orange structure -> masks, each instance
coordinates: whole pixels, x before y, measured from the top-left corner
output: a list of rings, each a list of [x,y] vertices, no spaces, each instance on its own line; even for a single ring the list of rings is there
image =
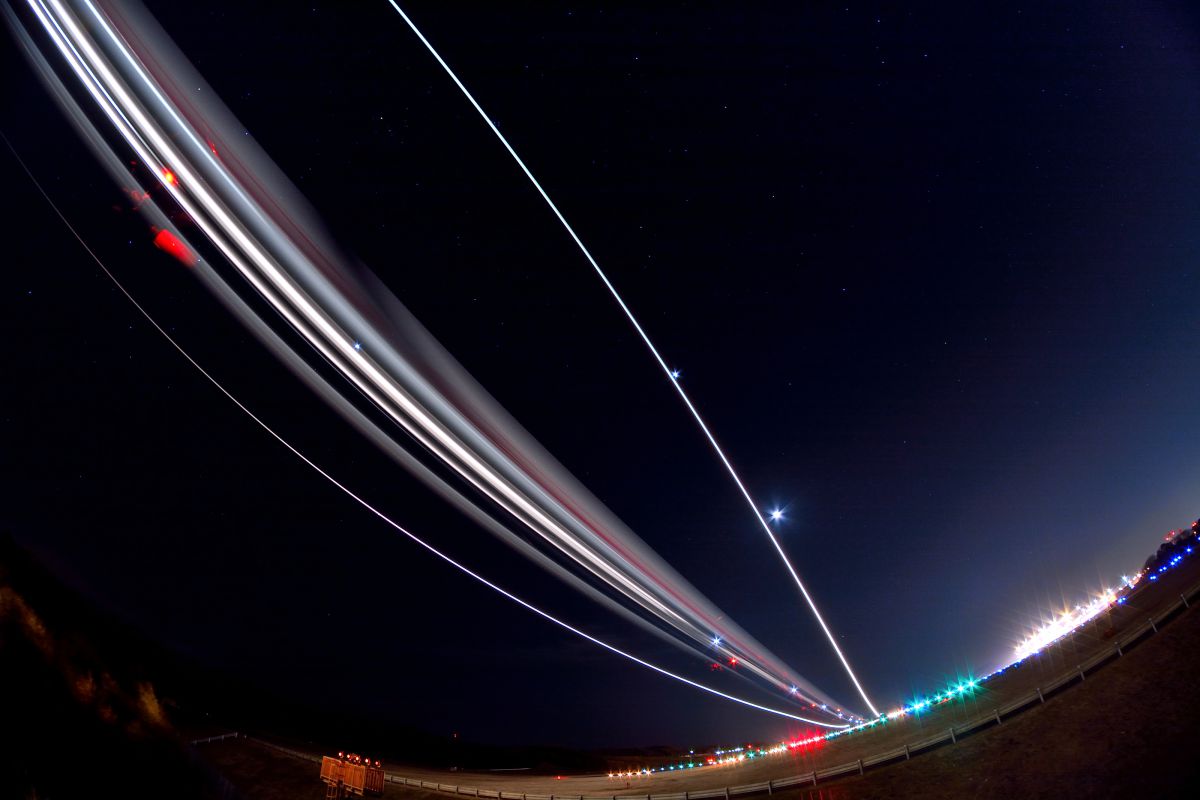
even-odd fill
[[[360,796],[364,796],[366,768],[362,763],[345,763],[343,771],[343,785],[346,793]]]
[[[333,758],[329,756],[323,756],[321,764],[320,778],[327,785],[326,796],[327,800],[335,800],[343,796],[342,783],[342,775],[345,762],[340,758]]]
[[[377,760],[374,766],[367,765],[365,776],[365,792],[369,794],[383,796],[385,779],[384,771]]]
[[[385,781],[384,771],[378,761],[372,762],[356,754],[339,753],[337,757],[323,756],[321,764],[320,778],[327,785],[326,800],[338,800],[349,795],[362,796],[366,794],[382,795]]]

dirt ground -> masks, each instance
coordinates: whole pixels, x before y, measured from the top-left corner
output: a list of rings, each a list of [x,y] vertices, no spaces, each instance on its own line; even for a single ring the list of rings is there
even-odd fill
[[[1191,797],[1200,785],[1200,764],[1191,753],[1200,725],[1200,683],[1195,680],[1200,661],[1200,611],[1189,609],[1091,674],[1048,698],[1046,703],[928,754],[813,789],[779,791],[789,800],[873,800],[877,798],[1140,797]],[[1026,693],[1101,649],[1112,647],[1112,629],[1117,637],[1176,600],[1181,591],[1200,580],[1199,559],[1132,598],[1109,618],[1104,618],[1051,649],[1023,669],[1001,676],[974,699],[943,707],[928,716],[830,743],[818,753],[767,759],[753,765],[651,777],[633,789],[644,794],[750,783],[843,763],[925,737]],[[205,745],[202,754],[251,799],[323,797],[316,766],[243,739]],[[503,778],[495,775],[450,774],[390,765],[388,771],[443,782],[534,793],[617,795],[633,793],[601,776]],[[389,786],[387,797],[440,800],[448,795]]]

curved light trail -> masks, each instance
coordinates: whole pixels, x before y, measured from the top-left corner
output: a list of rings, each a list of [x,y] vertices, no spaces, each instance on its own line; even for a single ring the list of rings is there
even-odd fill
[[[213,247],[292,330],[398,430],[419,444],[472,493],[471,499],[402,455],[393,435],[370,423],[330,384],[305,378],[301,356],[264,335],[270,326],[244,303],[235,303],[236,292],[201,269],[196,273],[279,357],[376,444],[488,530],[598,600],[595,589],[605,587],[610,600],[698,654],[716,653],[738,666],[737,676],[757,681],[789,702],[803,704],[836,718],[839,705],[758,643],[661,559],[492,400],[381,283],[342,256],[296,190],[252,142],[220,102],[202,90],[203,82],[148,16],[110,0],[26,0],[47,44],[35,43],[7,5],[3,7],[25,50],[50,85],[55,72],[41,52],[58,53],[78,83],[80,96],[94,103],[132,154],[151,171],[160,191],[182,210]],[[79,127],[82,116],[65,85],[51,90]],[[116,157],[111,146],[94,130],[83,137],[103,156]],[[188,234],[173,229],[169,241],[182,247]]]
[[[7,137],[3,137],[13,155],[40,193],[73,236],[121,293],[164,339],[209,382],[269,435],[323,478],[379,519],[449,565],[542,618],[608,651],[662,675],[726,700],[757,710],[794,720],[832,729],[847,729],[849,724],[836,724],[812,719],[757,703],[719,690],[685,677],[632,654],[582,630],[534,605],[486,578],[412,533],[343,484],[306,456],[256,415],[201,365],[169,334],[129,292],[85,241],[49,196],[11,145]]]
[[[759,507],[680,382],[680,372],[669,366],[611,281],[531,171],[456,74],[395,0],[387,0],[447,74],[508,152],[537,191],[611,294],[687,408],[740,492],[799,590],[848,676],[865,703],[876,717],[880,713],[871,702],[811,596]]]

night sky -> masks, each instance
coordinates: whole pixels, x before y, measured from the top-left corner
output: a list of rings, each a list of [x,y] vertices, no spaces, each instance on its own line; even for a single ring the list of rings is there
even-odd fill
[[[888,707],[955,674],[995,668],[1038,612],[1076,600],[1140,566],[1163,533],[1200,516],[1200,13],[1184,4],[897,5],[727,8],[691,3],[508,6],[402,3],[530,165],[644,323],[764,507],[784,507],[783,541],[878,706]],[[599,746],[774,739],[795,727],[664,680],[573,638],[431,559],[356,506],[261,431],[168,346],[101,273],[5,151],[5,277],[0,294],[0,467],[4,482],[0,523],[100,606],[178,652],[309,704],[344,704],[386,720],[488,742]],[[380,2],[147,4],[187,56],[341,239],[516,418],[661,555],[764,644],[856,711],[855,695],[739,495],[610,296],[506,153],[392,9]],[[514,556],[378,453],[287,373],[178,265],[153,248],[149,231],[82,145],[13,46],[4,48],[3,132],[91,246],[201,363],[303,451],[419,534],[580,625],[666,663],[687,663]]]

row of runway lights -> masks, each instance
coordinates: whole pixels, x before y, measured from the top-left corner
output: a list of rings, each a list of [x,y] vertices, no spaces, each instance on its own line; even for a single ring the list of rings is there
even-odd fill
[[[1183,553],[1178,554],[1148,577],[1149,581],[1156,581],[1159,574],[1163,573],[1177,565],[1185,556],[1193,552],[1193,548],[1189,545]]]
[[[971,695],[982,684],[982,679],[970,679],[963,682],[949,686],[934,695],[916,700],[909,704],[879,717],[842,730],[779,743],[770,747],[747,746],[714,751],[712,755],[696,757],[692,753],[688,759],[674,764],[607,773],[609,778],[621,778],[642,777],[674,771],[716,766],[727,766],[740,764],[763,757],[797,751],[819,745],[831,740],[875,727],[905,716],[918,715],[929,708]]]
[[[1155,582],[1159,575],[1178,565],[1194,549],[1190,546],[1148,576],[1141,570],[1131,578],[1124,578],[1125,585],[1117,591],[1107,590],[1087,606],[1079,606],[1044,626],[1017,647],[1017,660],[984,676],[951,685],[933,695],[918,699],[900,708],[845,729],[780,743],[770,747],[745,746],[714,751],[712,755],[699,757],[689,754],[689,758],[673,764],[622,771],[609,772],[608,778],[630,778],[712,766],[729,766],[764,757],[808,748],[907,716],[916,716],[936,706],[971,695],[986,681],[1002,673],[1076,629],[1108,608],[1125,602],[1124,590],[1132,589],[1143,577]]]
[[[1058,617],[1048,622],[1014,648],[1015,660],[979,679],[970,682],[972,688],[1018,664],[1053,643],[1073,632],[1111,607],[1126,602],[1125,592],[1132,589],[1146,574],[1143,569],[1132,577],[1122,576],[1124,585],[1118,590],[1105,589],[1101,595],[1088,604],[1076,606],[1074,610],[1066,610]],[[917,712],[927,706],[928,701],[923,701],[870,720],[843,714],[841,709],[835,709],[837,718],[857,723],[851,728],[814,737],[806,742],[822,741],[875,726],[880,722]],[[625,777],[640,774],[731,763],[746,760],[742,758],[725,757],[712,759],[699,763],[693,761],[621,775]],[[1193,547],[1189,546],[1147,577],[1149,581],[1157,581],[1158,575],[1177,565],[1187,555],[1193,553]],[[763,755],[780,752],[777,747],[751,752]],[[720,651],[722,644],[721,637],[714,637],[711,644]],[[738,662],[736,656],[730,656],[727,663],[735,668]],[[811,704],[812,709],[830,710],[826,705]],[[945,702],[936,698],[944,695],[938,694],[932,702]],[[777,519],[776,512],[771,512],[771,519]],[[794,695],[798,691],[794,686],[791,691]],[[714,661],[713,668],[721,666]],[[1194,532],[1200,525],[1193,525]]]

